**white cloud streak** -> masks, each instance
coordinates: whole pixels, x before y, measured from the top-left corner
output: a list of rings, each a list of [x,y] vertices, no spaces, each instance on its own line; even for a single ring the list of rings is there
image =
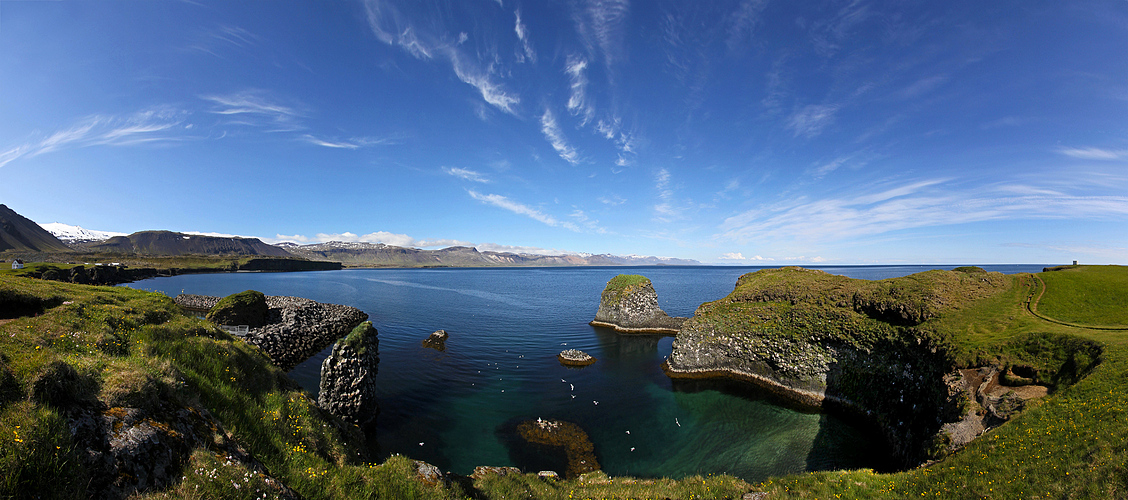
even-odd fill
[[[742,242],[759,241],[766,239],[796,239],[814,241],[838,241],[902,230],[996,220],[1019,219],[1087,219],[1116,220],[1128,217],[1128,196],[1098,196],[1059,194],[1052,190],[1032,189],[1028,186],[995,185],[974,191],[961,191],[950,185],[951,180],[931,179],[890,187],[878,191],[845,197],[814,200],[803,198],[747,211],[727,219],[721,225],[720,239]]]
[[[522,45],[523,51],[523,58],[528,60],[530,62],[535,63],[537,59],[537,55],[533,48],[529,39],[528,29],[526,25],[522,23],[520,8],[514,12],[516,20],[514,30],[518,38]],[[524,62],[524,60],[519,60],[519,62]]]
[[[569,145],[551,110],[546,108],[544,113],[541,118],[542,131],[546,138],[562,159],[563,159],[574,165],[579,163],[579,153],[570,145]]]
[[[481,183],[490,183],[491,181],[482,174],[476,171],[472,170],[454,167],[455,168],[443,167],[443,171],[448,174],[469,181]]]
[[[67,129],[58,131],[42,139],[32,140],[0,152],[0,168],[20,158],[30,158],[43,154],[63,149],[104,145],[113,146],[129,146],[149,143],[170,142],[184,139],[186,127],[182,126],[188,115],[185,111],[164,107],[159,107],[123,116],[94,115],[83,119]]]
[[[793,113],[787,121],[787,128],[791,129],[796,137],[800,136],[813,137],[821,133],[824,128],[833,122],[835,114],[838,111],[839,107],[835,105],[808,105]]]
[[[588,81],[585,72],[588,63],[584,58],[569,54],[565,66],[565,72],[568,76],[570,83],[570,95],[566,106],[571,115],[581,117],[581,125],[586,125],[594,118],[595,112],[594,108],[588,100],[586,92]]]
[[[456,40],[445,39],[443,35],[431,32],[443,29],[436,24],[435,28],[420,30],[403,16],[396,7],[385,1],[379,0],[366,0],[365,5],[370,29],[380,41],[392,46],[399,47],[419,60],[446,59],[460,81],[472,86],[478,91],[485,102],[506,113],[516,115],[516,107],[520,102],[519,96],[506,90],[496,79],[494,63],[484,65],[465,54],[459,46],[466,40],[462,32]],[[432,23],[441,23],[441,20],[435,19]]]
[[[628,0],[584,0],[580,8],[573,13],[573,18],[577,31],[587,47],[589,52],[594,52],[597,47],[606,64],[609,68],[620,58],[623,51],[623,26],[629,13],[630,5]]]
[[[481,194],[470,189],[468,192],[472,198],[483,203],[510,211],[516,214],[523,215],[537,221],[553,227],[562,227],[574,231],[579,232],[579,227],[573,223],[559,220],[532,207],[511,200],[504,196],[493,194]]]
[[[1087,148],[1062,148],[1058,149],[1058,153],[1075,158],[1089,160],[1117,160],[1128,159],[1128,150],[1113,150],[1091,147]]]

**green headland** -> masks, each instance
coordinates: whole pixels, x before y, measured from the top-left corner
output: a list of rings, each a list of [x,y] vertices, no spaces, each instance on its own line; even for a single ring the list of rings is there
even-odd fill
[[[701,307],[727,311],[725,315],[701,316],[701,321],[763,324],[749,314],[774,319],[781,338],[797,335],[794,327],[824,321],[828,332],[856,331],[853,342],[875,342],[908,324],[936,345],[952,368],[982,366],[1023,367],[1015,373],[1050,388],[1049,396],[1031,401],[1020,414],[944,458],[894,473],[859,470],[799,474],[751,484],[726,475],[677,479],[610,478],[598,472],[566,480],[540,478],[535,474],[483,474],[434,480],[410,457],[396,456],[378,464],[366,456],[360,430],[327,414],[261,352],[201,319],[183,313],[168,296],[129,289],[62,283],[0,273],[0,498],[82,498],[115,485],[130,498],[657,498],[741,498],[748,493],[767,493],[760,498],[1126,498],[1128,489],[1128,267],[1082,266],[1040,273],[1002,276],[973,269],[870,282],[823,277],[805,284],[805,273],[745,275],[730,297]],[[83,457],[69,423],[80,418],[109,422],[108,438],[119,423],[159,435],[172,449],[164,477],[144,491],[127,491],[132,479],[123,465],[111,476]],[[859,317],[831,313],[849,295],[851,310],[871,311]]]

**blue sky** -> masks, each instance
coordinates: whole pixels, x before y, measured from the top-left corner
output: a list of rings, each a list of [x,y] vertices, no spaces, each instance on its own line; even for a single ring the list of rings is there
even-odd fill
[[[465,244],[488,250],[656,255],[744,265],[910,263],[1127,263],[1128,247],[1128,1],[1039,2],[783,1],[492,0],[323,2],[191,2],[0,2],[0,202],[38,222],[62,222],[105,231],[161,229],[253,236],[269,241],[359,240],[428,248]]]

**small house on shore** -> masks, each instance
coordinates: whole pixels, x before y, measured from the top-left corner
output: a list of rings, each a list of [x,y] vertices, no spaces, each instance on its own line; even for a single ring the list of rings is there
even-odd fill
[[[20,259],[17,258],[12,261],[12,269],[23,269],[24,267],[24,262]]]

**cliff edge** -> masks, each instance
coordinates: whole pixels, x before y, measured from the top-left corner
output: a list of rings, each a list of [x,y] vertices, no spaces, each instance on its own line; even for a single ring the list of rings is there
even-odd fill
[[[928,322],[969,302],[1004,291],[1010,281],[1001,273],[942,271],[930,271],[900,278],[875,281],[858,280],[814,270],[793,267],[761,270],[741,276],[733,292],[723,299],[701,305],[683,326],[663,367],[671,378],[734,378],[748,381],[786,398],[815,407],[833,407],[866,416],[880,427],[902,465],[915,465],[927,454],[925,450],[944,422],[959,419],[958,401],[950,397],[943,377],[953,366],[940,338],[931,331]]]
[[[602,293],[599,307],[594,320],[589,323],[594,326],[610,327],[621,333],[645,333],[676,334],[687,318],[670,317],[658,306],[657,295],[650,280],[640,275],[618,275],[610,280]]]

